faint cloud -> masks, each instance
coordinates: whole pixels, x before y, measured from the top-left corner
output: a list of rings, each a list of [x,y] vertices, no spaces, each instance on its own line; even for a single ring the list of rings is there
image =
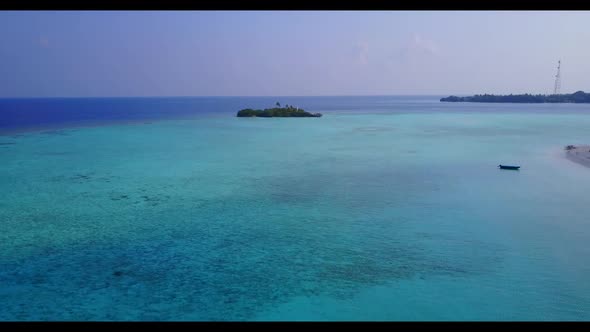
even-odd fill
[[[395,54],[391,57],[394,58],[409,59],[409,58],[421,55],[434,56],[440,55],[440,50],[434,41],[430,39],[424,37],[419,34],[414,33],[411,38],[409,42],[404,46]]]
[[[412,41],[410,44],[410,48],[427,53],[428,54],[434,55],[438,55],[440,53],[438,48],[436,44],[432,40],[426,39],[421,36],[417,34],[414,34],[413,37]]]
[[[366,65],[368,64],[369,56],[369,46],[367,42],[361,42],[356,45],[355,50],[356,52],[357,62],[362,65]]]
[[[38,42],[40,46],[45,48],[49,46],[49,40],[45,37],[40,37]]]

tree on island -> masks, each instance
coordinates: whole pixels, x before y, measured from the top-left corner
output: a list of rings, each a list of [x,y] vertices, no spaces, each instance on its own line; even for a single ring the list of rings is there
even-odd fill
[[[280,107],[281,106],[279,102],[277,101],[275,105],[278,107]]]

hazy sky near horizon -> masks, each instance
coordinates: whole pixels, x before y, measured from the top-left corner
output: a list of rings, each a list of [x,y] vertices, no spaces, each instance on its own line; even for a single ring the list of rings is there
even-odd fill
[[[156,11],[16,12],[0,11],[0,97],[199,96],[378,95],[437,95],[487,93],[552,93],[558,59],[562,59],[562,92],[590,91],[590,12],[462,11],[332,11]]]

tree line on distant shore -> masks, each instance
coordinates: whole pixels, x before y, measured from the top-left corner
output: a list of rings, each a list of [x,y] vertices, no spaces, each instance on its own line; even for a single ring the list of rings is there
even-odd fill
[[[477,102],[500,103],[590,103],[590,93],[586,93],[582,91],[578,91],[572,94],[543,95],[539,94],[535,95],[530,94],[506,95],[497,95],[487,94],[464,97],[451,96],[439,99],[442,102]]]

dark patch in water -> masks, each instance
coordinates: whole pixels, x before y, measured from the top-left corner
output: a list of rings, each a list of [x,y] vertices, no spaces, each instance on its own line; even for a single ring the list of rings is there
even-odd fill
[[[17,143],[11,142],[0,142],[0,146],[3,146],[14,145]]]
[[[46,156],[62,156],[71,155],[74,153],[70,152],[44,152],[39,154],[39,155]]]
[[[46,180],[52,182],[66,182],[79,183],[77,184],[90,182],[107,183],[111,183],[113,180],[118,178],[117,176],[107,175],[98,176],[95,171],[90,171],[92,172],[77,173],[65,175],[60,175],[51,177]],[[61,153],[57,153],[57,155],[63,155]],[[69,153],[65,152],[63,154],[66,155]]]
[[[392,167],[387,168],[351,170],[338,173],[327,171],[316,171],[305,177],[291,176],[282,176],[270,177],[263,181],[259,181],[258,187],[277,203],[294,204],[305,204],[325,200],[336,201],[346,206],[357,206],[361,208],[395,206],[398,201],[406,201],[412,197],[439,190],[439,186],[434,175],[435,169],[399,169]],[[356,190],[358,186],[363,187],[362,191]]]
[[[41,134],[48,135],[66,136],[70,136],[70,134],[63,130],[53,130],[51,131],[47,131],[41,132]]]
[[[152,206],[156,206],[163,202],[169,201],[170,197],[169,195],[143,195],[139,197],[142,198],[144,203],[146,203]]]
[[[129,197],[128,195],[114,195],[116,196],[111,196],[111,200],[116,201],[122,200],[126,200],[130,198]]]
[[[107,183],[111,183],[111,180],[115,177],[111,176],[104,176],[106,177],[101,177],[97,178],[98,181]]]
[[[70,178],[72,180],[79,183],[82,182],[94,181],[99,182],[109,183],[114,179],[117,177],[113,176],[95,176],[96,172],[89,172],[87,173],[80,173],[76,174]]]
[[[167,213],[171,221],[186,219],[187,222],[160,222],[161,215],[148,216],[139,226],[155,225],[150,234],[134,232],[133,236],[91,244],[85,242],[75,245],[64,246],[61,250],[29,256],[23,263],[6,267],[0,260],[3,284],[18,289],[0,311],[0,320],[8,320],[22,313],[24,319],[74,320],[137,319],[144,317],[161,320],[245,320],[254,318],[257,313],[277,306],[297,296],[314,296],[323,295],[350,300],[360,289],[413,278],[428,278],[441,275],[461,277],[493,271],[501,260],[503,251],[497,246],[474,241],[456,246],[458,250],[469,246],[470,250],[453,251],[456,239],[425,233],[383,232],[360,223],[345,210],[339,214],[329,209],[316,217],[306,211],[299,217],[282,218],[279,211],[257,202],[268,201],[269,197],[263,195],[245,200],[241,195],[206,201],[200,209],[191,210],[173,205]],[[44,314],[47,297],[63,310]],[[86,301],[90,298],[108,299],[110,305],[97,309],[94,301]],[[143,202],[165,199],[166,195],[142,195]],[[33,284],[31,278],[39,274],[44,276],[43,284]],[[279,214],[276,219],[268,218],[267,213]],[[59,222],[69,222],[66,215]],[[24,312],[19,304],[27,305]]]
[[[71,179],[75,181],[83,181],[90,180],[92,177],[92,173],[88,173],[86,174],[78,174],[74,175]]]

